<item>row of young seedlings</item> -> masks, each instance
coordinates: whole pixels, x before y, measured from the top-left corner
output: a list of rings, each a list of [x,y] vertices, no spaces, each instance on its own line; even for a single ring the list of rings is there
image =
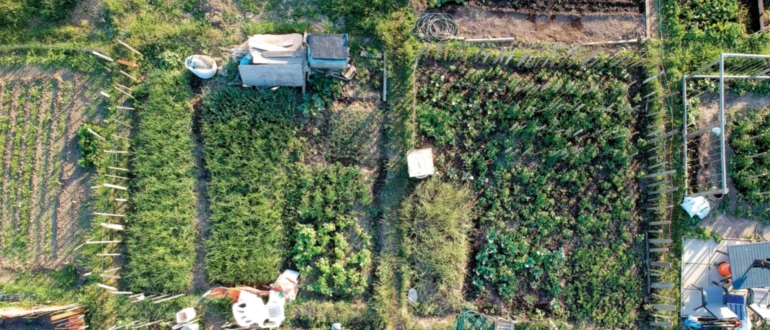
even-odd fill
[[[643,90],[650,91],[643,98],[642,104],[645,108],[645,119],[648,123],[645,136],[647,143],[646,175],[643,179],[646,183],[643,195],[646,201],[643,210],[643,217],[646,221],[647,227],[645,234],[645,265],[647,277],[647,293],[652,301],[650,326],[663,327],[673,327],[675,316],[669,315],[676,312],[676,299],[666,294],[677,286],[666,278],[671,276],[672,263],[665,260],[670,247],[673,242],[671,235],[671,225],[674,206],[674,194],[679,189],[673,186],[674,182],[673,178],[677,171],[673,167],[672,153],[674,146],[673,140],[679,133],[679,129],[674,129],[666,106],[675,93],[664,93],[665,72],[661,63],[647,68],[649,77],[642,82]]]
[[[634,68],[642,66],[648,63],[644,53],[640,54],[633,51],[625,51],[599,47],[579,46],[572,47],[568,51],[564,48],[557,46],[550,49],[541,49],[491,46],[484,44],[466,47],[464,43],[441,43],[433,45],[424,45],[418,54],[417,61],[423,58],[446,62],[464,62],[510,66],[514,66],[518,68],[545,68],[578,67],[586,69],[601,66],[607,68]]]

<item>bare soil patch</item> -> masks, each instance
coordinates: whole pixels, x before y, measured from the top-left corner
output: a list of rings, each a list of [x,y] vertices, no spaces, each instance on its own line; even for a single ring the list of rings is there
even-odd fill
[[[643,14],[626,13],[613,15],[599,14],[560,14],[556,15],[530,14],[513,11],[509,9],[492,9],[480,7],[453,6],[444,11],[453,16],[460,28],[460,36],[470,38],[490,38],[513,37],[520,41],[527,42],[546,41],[572,43],[582,43],[631,39],[644,36],[646,32],[645,18]]]
[[[94,99],[98,97],[99,78],[82,76],[65,70],[47,71],[31,67],[19,69],[0,69],[0,85],[15,86],[10,93],[12,106],[3,106],[0,118],[8,118],[9,127],[5,134],[6,141],[1,158],[3,162],[2,194],[0,198],[5,211],[11,205],[29,207],[28,232],[15,235],[27,235],[28,245],[25,252],[17,250],[21,248],[6,240],[2,242],[4,251],[17,251],[10,253],[15,257],[0,257],[0,269],[19,270],[51,270],[73,261],[72,252],[80,240],[78,234],[83,227],[81,220],[81,208],[90,193],[91,173],[76,165],[80,155],[75,134],[83,122],[96,118]],[[13,153],[22,151],[28,148],[34,151],[32,163],[18,173],[9,173]],[[12,185],[25,175],[30,176],[31,193],[26,199],[17,193],[13,201],[8,195]],[[27,86],[38,84],[44,85],[39,99],[24,105],[14,103],[22,93],[29,93]],[[16,227],[20,222],[18,213],[4,211],[0,220],[0,227],[5,231],[22,229]],[[33,117],[40,121],[37,126],[30,129],[17,126],[17,119],[20,115],[25,117],[24,127]],[[20,150],[14,151],[12,139],[17,138],[26,139],[27,130],[33,133],[34,140],[21,142]],[[24,260],[17,255],[26,253]]]

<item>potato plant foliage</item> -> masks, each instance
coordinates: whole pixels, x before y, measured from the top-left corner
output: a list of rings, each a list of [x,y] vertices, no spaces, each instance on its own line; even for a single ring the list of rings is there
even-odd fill
[[[531,70],[523,68],[513,74],[500,68],[479,68],[430,66],[422,69],[419,80],[417,117],[420,134],[440,150],[436,158],[437,167],[451,180],[470,185],[476,192],[476,219],[485,230],[475,234],[485,242],[477,255],[473,274],[476,291],[484,293],[490,290],[515,306],[531,305],[533,295],[550,301],[551,310],[565,300],[564,292],[572,292],[585,285],[582,275],[563,269],[569,264],[591,269],[595,267],[629,267],[628,262],[642,253],[632,238],[637,219],[636,193],[637,185],[634,174],[636,148],[633,137],[638,114],[631,107],[628,86],[633,79],[624,69],[600,67],[589,70]],[[597,322],[615,327],[634,325],[637,316],[631,311],[640,307],[642,287],[638,271],[632,270],[621,275],[595,271],[597,284],[620,276],[625,283],[635,284],[620,288],[627,303],[619,304],[604,298],[619,289],[601,285],[591,286],[592,296],[579,296],[595,306],[588,316]],[[584,252],[605,247],[624,252],[620,255],[591,255]],[[565,304],[574,316],[583,315],[581,304]],[[610,313],[618,318],[604,318],[601,313]]]
[[[752,204],[766,204],[770,203],[770,182],[767,177],[770,166],[770,129],[770,110],[766,109],[761,111],[751,110],[745,115],[736,120],[730,138],[730,144],[736,155],[730,159],[730,175],[738,187],[740,195]]]

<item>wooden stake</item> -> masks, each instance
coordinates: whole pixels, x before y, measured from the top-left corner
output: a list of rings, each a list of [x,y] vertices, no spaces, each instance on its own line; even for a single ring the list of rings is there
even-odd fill
[[[103,257],[110,257],[119,256],[122,254],[118,253],[98,253],[100,254],[96,254],[96,256]]]
[[[104,289],[111,291],[118,291],[118,289],[114,287],[99,283],[97,283],[97,286]]]
[[[124,226],[122,225],[117,224],[101,223],[100,225],[103,227],[111,230],[122,231],[124,230]]]
[[[129,152],[128,151],[110,150],[104,150],[105,153],[110,154],[129,154]]]
[[[100,91],[100,94],[104,97],[109,99],[110,97],[111,99],[111,96],[105,92],[104,91]]]
[[[137,64],[132,62],[120,59],[118,61],[119,64],[129,67],[135,68],[139,68],[141,66]]]
[[[180,297],[184,296],[184,294],[180,294],[178,295],[177,295],[162,299],[154,301],[153,304],[156,304],[167,301],[179,298]]]
[[[127,44],[119,39],[116,39],[116,40],[118,43],[131,51],[136,54],[141,56],[144,55],[137,50]]]
[[[122,242],[117,240],[113,240],[111,241],[88,241],[84,244],[90,245],[95,244],[116,244]]]
[[[114,119],[115,122],[129,128],[133,129],[133,127],[126,123],[118,120],[116,119]]]
[[[118,88],[117,90],[121,93],[129,97],[129,98],[136,99],[135,97],[134,97],[130,94],[125,91],[122,91],[124,90]]]
[[[101,216],[116,217],[125,217],[125,215],[120,214],[116,214],[104,213],[94,212],[93,215]]]
[[[106,141],[106,139],[98,134],[90,128],[88,128],[87,131],[99,139],[103,141]]]
[[[136,78],[125,72],[121,70],[120,69],[120,73],[125,76],[136,82],[138,82],[140,81]]]
[[[129,170],[125,168],[122,168],[109,166],[106,168],[118,171],[127,172],[129,172]]]
[[[109,62],[113,62],[114,60],[111,58],[105,55],[95,51],[92,51],[91,54]]]
[[[103,176],[111,178],[120,179],[128,180],[130,178],[120,176],[105,174],[103,174]]]
[[[127,188],[122,186],[114,185],[106,183],[104,183],[103,186],[107,188],[117,189],[122,190],[127,190]]]

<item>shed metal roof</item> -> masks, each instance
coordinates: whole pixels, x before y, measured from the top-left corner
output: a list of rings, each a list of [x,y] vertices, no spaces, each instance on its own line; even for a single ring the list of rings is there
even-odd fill
[[[347,35],[343,34],[312,34],[307,36],[307,40],[310,57],[316,59],[347,60],[349,52],[349,48]]]
[[[765,242],[761,243],[757,243],[728,246],[728,256],[733,282],[733,289],[735,290],[770,286],[770,269],[762,268],[752,268],[751,265],[757,259],[763,259],[770,258],[770,242]]]

